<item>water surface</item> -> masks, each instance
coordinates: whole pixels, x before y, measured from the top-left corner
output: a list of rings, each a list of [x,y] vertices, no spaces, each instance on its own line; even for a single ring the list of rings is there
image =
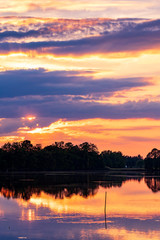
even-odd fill
[[[146,240],[150,239],[155,240],[160,240],[160,178],[155,176],[122,176],[103,174],[83,174],[37,175],[33,174],[28,176],[11,175],[0,177],[0,239],[6,240],[23,239],[40,240],[53,239],[57,239],[61,240],[66,239],[96,239],[119,240]]]

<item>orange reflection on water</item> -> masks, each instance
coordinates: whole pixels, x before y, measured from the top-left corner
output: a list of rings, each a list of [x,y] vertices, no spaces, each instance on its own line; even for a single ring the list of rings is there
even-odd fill
[[[160,193],[154,194],[152,192],[147,186],[144,181],[138,182],[131,181],[124,183],[124,187],[114,190],[116,189],[111,189],[108,191],[108,212],[109,216],[112,215],[129,215],[133,217],[138,217],[136,216],[142,217],[149,218],[154,215],[160,215],[160,210],[158,206],[159,206],[160,202]]]
[[[95,206],[95,208],[93,207],[95,203],[95,197],[89,198],[82,198],[81,196],[77,196],[75,195],[70,198],[59,199],[55,199],[52,195],[48,194],[47,194],[42,191],[40,195],[33,194],[32,196],[27,202],[22,199],[18,199],[17,202],[18,202],[20,206],[24,206],[25,208],[31,206],[35,206],[36,208],[40,208],[42,207],[47,208],[56,213],[76,213],[93,215],[94,214],[99,215],[99,212]],[[101,210],[103,211],[103,204]]]
[[[84,198],[78,195],[74,195],[70,198],[65,197],[64,199],[55,199],[52,195],[41,192],[40,195],[33,194],[31,198],[28,200],[27,205],[25,201],[21,199],[17,200],[21,206],[35,206],[37,208],[44,207],[49,209],[55,213],[71,213],[78,213],[83,215],[104,216],[105,192],[107,192],[106,211],[107,217],[119,216],[143,219],[144,218],[151,218],[154,216],[160,216],[160,211],[159,207],[160,203],[160,192],[155,194],[149,189],[143,180],[140,182],[131,180],[124,183],[121,188],[113,188],[105,189],[101,187],[96,195],[86,198]]]
[[[122,240],[155,240],[159,240],[160,238],[160,232],[158,231],[147,231],[147,232],[136,230],[134,229],[130,231],[125,229],[126,228],[110,228],[108,229],[99,229],[95,232],[100,236],[98,237],[103,238],[108,237],[109,239]]]
[[[25,220],[32,221],[36,220],[36,216],[35,211],[34,209],[29,209],[25,210],[27,209],[22,209],[22,213],[21,220]]]
[[[0,215],[1,217],[4,216],[4,211],[0,209]]]

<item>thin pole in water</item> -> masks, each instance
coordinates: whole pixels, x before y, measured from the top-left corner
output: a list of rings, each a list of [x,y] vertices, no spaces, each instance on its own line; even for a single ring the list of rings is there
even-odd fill
[[[107,229],[107,223],[106,212],[106,208],[107,196],[107,192],[105,192],[105,203],[104,207],[105,221],[105,229]]]

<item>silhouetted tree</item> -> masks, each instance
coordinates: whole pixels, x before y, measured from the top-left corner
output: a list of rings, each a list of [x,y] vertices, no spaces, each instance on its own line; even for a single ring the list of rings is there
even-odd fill
[[[148,153],[144,161],[145,163],[145,169],[148,170],[152,170],[159,171],[160,169],[160,150],[159,150],[155,148],[153,149],[152,150],[152,151]]]
[[[109,150],[107,151],[103,151],[100,156],[101,156],[101,157],[103,160],[104,164],[106,167],[117,168],[124,168],[125,166],[125,158],[122,154],[121,152],[113,152]]]
[[[129,156],[125,156],[125,166],[128,168],[144,168],[144,161],[141,155],[137,155],[139,156],[132,156],[134,157]]]

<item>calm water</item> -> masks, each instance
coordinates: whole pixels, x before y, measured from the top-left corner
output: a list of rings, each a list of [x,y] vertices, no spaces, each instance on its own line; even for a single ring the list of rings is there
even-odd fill
[[[7,176],[0,177],[0,239],[6,240],[21,239],[45,239],[78,239],[96,239],[119,240],[146,240],[150,239],[155,240],[160,240],[160,178],[151,176],[144,177],[140,176],[108,176],[104,174],[91,174],[69,175],[63,174],[55,176],[49,175],[43,176],[31,174],[32,176]]]

